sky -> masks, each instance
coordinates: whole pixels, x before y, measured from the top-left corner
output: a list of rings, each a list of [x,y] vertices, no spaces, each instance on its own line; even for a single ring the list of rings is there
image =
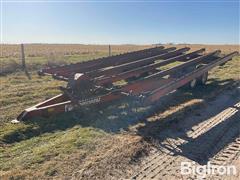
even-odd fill
[[[67,1],[63,2],[55,1],[37,1],[19,1],[1,0],[1,43],[61,43],[84,44],[145,44],[168,43],[227,44],[239,44],[239,0],[211,1],[200,0],[194,1],[147,1],[123,1],[119,2],[113,1],[80,1]]]

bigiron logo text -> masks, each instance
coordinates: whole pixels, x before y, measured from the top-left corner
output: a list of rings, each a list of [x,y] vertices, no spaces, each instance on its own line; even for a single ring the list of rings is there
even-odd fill
[[[237,173],[236,167],[233,165],[228,165],[224,166],[214,165],[209,161],[206,165],[201,165],[197,164],[194,162],[181,162],[181,174],[184,175],[196,175],[200,178],[203,178],[207,176],[208,175],[226,175],[230,176],[238,174]]]

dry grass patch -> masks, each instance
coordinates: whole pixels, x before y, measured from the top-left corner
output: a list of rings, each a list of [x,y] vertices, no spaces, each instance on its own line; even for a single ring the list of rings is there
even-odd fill
[[[13,125],[7,122],[13,119],[25,108],[35,104],[60,93],[56,86],[64,85],[64,82],[54,80],[50,77],[38,77],[34,71],[31,75],[32,79],[28,80],[22,72],[17,72],[0,77],[0,105],[0,178],[30,178],[35,177],[40,179],[55,178],[63,179],[73,176],[77,178],[90,179],[103,179],[108,177],[119,178],[132,171],[134,163],[138,163],[138,159],[143,155],[148,153],[149,146],[145,139],[151,130],[158,131],[158,126],[154,130],[154,126],[159,124],[153,124],[153,128],[145,129],[148,133],[144,134],[138,129],[138,135],[134,135],[128,131],[124,133],[119,130],[123,126],[127,128],[139,122],[136,119],[146,120],[142,114],[146,109],[142,111],[143,107],[136,108],[134,113],[128,114],[127,104],[125,109],[124,104],[108,106],[107,108],[103,108],[102,113],[96,111],[96,114],[92,113],[94,109],[90,109],[88,115],[84,117],[80,116],[76,118],[73,114],[64,114],[47,119],[38,118],[31,122],[24,123]],[[231,88],[239,82],[239,74],[240,76],[239,63],[240,57],[237,57],[233,60],[228,62],[223,66],[214,69],[210,72],[208,84],[202,91],[201,86],[195,90],[185,92],[180,90],[173,100],[166,103],[164,108],[151,109],[156,118],[152,121],[158,121],[170,118],[174,119],[183,117],[187,113],[192,113],[195,108],[205,99],[216,96],[227,88]],[[111,132],[113,126],[115,131]],[[143,124],[148,122],[142,121]],[[73,60],[77,60],[78,56]],[[130,126],[129,122],[133,122]]]

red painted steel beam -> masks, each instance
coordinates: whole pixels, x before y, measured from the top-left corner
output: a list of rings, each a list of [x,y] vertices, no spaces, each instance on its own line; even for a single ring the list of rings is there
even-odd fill
[[[83,106],[88,105],[92,103],[102,103],[122,98],[124,96],[121,91],[127,92],[131,95],[138,95],[150,91],[150,93],[145,100],[146,103],[151,103],[159,99],[159,98],[184,85],[190,81],[194,78],[198,77],[211,69],[216,66],[224,63],[229,60],[234,56],[238,54],[238,52],[234,52],[224,57],[217,59],[205,66],[199,68],[194,71],[189,73],[178,79],[154,79],[150,78],[148,79],[144,79],[141,81],[123,87],[120,91],[116,92],[111,92],[107,94],[94,98],[87,100],[82,100],[78,102],[78,106]],[[70,111],[74,109],[76,105],[71,102],[65,95],[61,94],[48,100],[38,104],[34,106],[23,111],[17,118],[19,121],[26,120],[33,117],[40,116],[47,117],[51,115],[60,113]]]
[[[155,101],[159,100],[161,97],[186,84],[192,80],[200,76],[204,73],[207,72],[213,68],[226,62],[230,60],[235,56],[239,54],[238,53],[237,51],[234,52],[227,55],[222,58],[220,58],[211,62],[205,66],[198,68],[191,72],[187,74],[186,74],[180,78],[175,80],[170,83],[163,86],[158,86],[160,87],[151,92],[149,96],[145,99],[145,103],[147,103],[149,104],[154,102]]]
[[[48,116],[62,112],[63,112],[66,110],[64,109],[67,104],[71,104],[71,102],[63,93],[52,98],[38,104],[24,110],[17,118],[18,121],[22,121],[35,117],[41,117]]]
[[[49,117],[49,116],[65,112],[71,111],[78,107],[89,106],[87,105],[102,103],[106,103],[111,101],[120,99],[126,97],[126,94],[133,96],[136,96],[141,94],[145,92],[151,91],[160,86],[158,85],[160,84],[164,84],[169,82],[173,80],[169,79],[149,79],[147,80],[142,81],[144,82],[139,82],[135,84],[127,85],[120,89],[119,90],[110,92],[106,94],[94,97],[92,97],[82,100],[80,100],[74,103],[69,100],[71,99],[67,97],[63,94],[61,94],[43,102],[31,107],[24,110],[17,118],[18,121],[24,121],[31,118],[36,117]]]
[[[148,78],[159,78],[164,77],[164,76],[178,71],[184,68],[198,63],[206,59],[207,58],[211,57],[220,53],[221,51],[218,50],[207,54],[193,59],[182,64],[175,66],[170,69],[168,69],[164,71],[159,72],[146,77],[145,76],[146,80]]]
[[[150,64],[154,63],[154,61],[161,59],[166,59],[170,57],[175,57],[173,56],[179,55],[189,50],[191,48],[182,48],[175,51],[167,53],[164,54],[151,57],[142,59],[140,60],[128,63],[119,65],[108,69],[103,69],[95,71],[89,72],[86,73],[87,76],[91,78],[92,78],[100,76],[108,76],[113,75],[119,73],[121,73],[125,71],[128,71],[134,68],[139,67]]]
[[[36,117],[47,117],[61,113],[71,111],[78,107],[87,106],[93,104],[104,103],[115,100],[119,99],[125,96],[119,92],[118,93],[110,92],[110,93],[96,97],[78,101],[77,104],[70,101],[70,99],[66,98],[64,94],[61,94],[54,97],[50,99],[31,107],[24,110],[17,118],[18,121],[23,121]]]
[[[172,78],[166,79],[160,78],[158,79],[145,79],[135,83],[130,84],[126,84],[128,85],[122,87],[121,90],[122,91],[126,93],[128,93],[135,96],[142,94],[144,94],[148,92],[150,92],[159,87],[172,81],[174,80]]]
[[[82,66],[78,66],[71,68],[72,69],[67,68],[58,72],[56,72],[56,76],[59,76],[68,77],[75,73],[85,73],[90,71],[96,71],[102,68],[105,68],[111,66],[115,66],[126,63],[131,62],[137,61],[140,59],[141,59],[158,55],[161,55],[168,52],[176,49],[175,47],[171,47],[173,48],[162,49],[155,53],[148,52],[148,53],[142,55],[134,56],[134,58],[129,57],[125,57],[125,59],[123,59],[119,56],[118,58],[102,61],[100,62],[102,63],[94,65],[87,67]]]
[[[110,76],[111,77],[105,77],[95,78],[94,80],[96,84],[101,85],[108,83],[110,83],[124,79],[126,79],[132,77],[137,77],[141,75],[143,73],[148,72],[157,68],[158,67],[166,65],[179,60],[183,60],[187,58],[190,60],[195,57],[199,53],[201,53],[205,51],[204,47],[203,49],[198,50],[187,54],[181,55],[167,59],[163,61],[149,65],[148,65],[141,67],[136,68],[119,74]]]
[[[113,65],[118,64],[122,62],[124,63],[127,60],[129,60],[139,59],[139,57],[153,54],[156,55],[156,53],[163,53],[167,51],[168,50],[173,50],[177,48],[173,48],[163,49],[165,47],[161,46],[159,47],[151,48],[138,51],[131,52],[117,55],[113,56],[100,58],[89,61],[83,62],[67,65],[62,66],[58,67],[42,69],[40,72],[40,74],[54,74],[69,70],[74,70],[77,68],[81,68],[78,70],[84,70],[85,68],[89,69],[90,68],[100,68],[106,64],[104,63],[108,63],[111,65],[113,62]]]

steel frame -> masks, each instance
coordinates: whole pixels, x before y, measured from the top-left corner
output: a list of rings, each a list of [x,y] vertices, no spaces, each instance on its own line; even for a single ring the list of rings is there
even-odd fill
[[[81,107],[99,103],[104,103],[126,97],[134,97],[146,104],[150,104],[158,100],[163,96],[185,85],[194,79],[198,78],[213,68],[228,61],[238,54],[238,52],[233,52],[223,57],[219,57],[220,51],[216,51],[204,54],[205,49],[201,49],[188,53],[187,52],[191,48],[186,48],[176,49],[175,47],[171,48],[164,48],[163,46],[118,55],[70,65],[43,69],[39,71],[39,75],[51,75],[55,78],[68,81],[67,87],[62,87],[63,94],[58,95],[50,99],[24,110],[17,118],[18,121],[22,121],[41,116],[46,117],[63,112],[67,112]],[[178,65],[176,65],[166,70],[162,71],[158,68],[176,62],[182,62]],[[126,84],[120,85],[113,84],[124,79],[125,83]],[[203,65],[198,68],[195,68],[199,65]]]

